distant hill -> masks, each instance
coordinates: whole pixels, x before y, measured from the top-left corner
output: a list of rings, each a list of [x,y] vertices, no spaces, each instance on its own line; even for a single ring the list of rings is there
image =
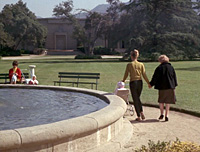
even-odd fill
[[[96,12],[104,14],[104,12],[105,14],[108,8],[109,8],[110,4],[101,4],[97,6],[90,11],[95,12]],[[83,13],[77,14],[76,17],[79,18],[86,18],[86,17],[88,13],[84,12]],[[50,18],[58,18],[56,17],[52,16],[54,17],[47,17]],[[41,18],[43,17],[37,16],[38,19]]]
[[[90,11],[95,12],[102,13],[102,14],[106,13],[107,10],[110,5],[111,4],[101,4],[97,6],[93,9]],[[81,13],[75,16],[78,18],[86,18],[87,14],[88,13]]]
[[[95,7],[95,8],[91,10],[92,12],[105,13],[106,13],[107,10],[110,6],[110,4],[102,4]]]

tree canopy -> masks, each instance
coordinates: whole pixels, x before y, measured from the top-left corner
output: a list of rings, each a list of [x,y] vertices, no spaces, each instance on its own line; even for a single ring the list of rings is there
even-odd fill
[[[129,47],[129,49],[138,48],[142,52],[146,54],[166,54],[170,56],[174,56],[181,55],[184,57],[194,57],[199,54],[200,44],[200,19],[197,12],[199,4],[199,1],[193,2],[190,0],[130,0],[129,4],[127,4],[121,7],[122,11],[119,24],[116,24],[116,30],[120,28],[117,33],[118,37],[114,36],[117,41],[124,39]]]
[[[3,9],[0,13],[0,36],[1,34],[0,41],[0,45],[3,46],[9,47],[15,50],[20,46],[26,45],[30,45],[40,47],[44,44],[47,33],[47,29],[38,22],[36,17],[34,13],[33,13],[26,7],[26,3],[24,3],[20,0],[15,4],[7,5],[5,5]]]

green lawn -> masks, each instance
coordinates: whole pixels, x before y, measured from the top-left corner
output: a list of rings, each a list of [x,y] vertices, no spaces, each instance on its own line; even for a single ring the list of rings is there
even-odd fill
[[[113,92],[116,86],[116,83],[122,79],[127,62],[119,62],[118,59],[113,59],[91,60],[77,60],[65,58],[59,58],[51,59],[48,58],[44,59],[40,59],[18,60],[20,69],[28,69],[28,65],[36,65],[35,73],[36,73],[38,81],[43,85],[53,85],[53,81],[58,79],[57,75],[59,71],[78,72],[97,72],[101,73],[99,82],[98,89],[108,92]],[[172,62],[172,64],[176,70],[178,82],[178,86],[176,90],[177,100],[177,104],[172,106],[200,113],[200,65],[198,61],[185,61],[183,62]],[[157,104],[157,90],[153,89],[148,89],[147,85],[144,81],[142,97],[142,103],[150,103]],[[159,63],[157,62],[147,62],[143,64],[145,64],[147,74],[150,80],[155,69]],[[12,67],[12,60],[0,60],[0,73],[8,72],[8,69]],[[82,86],[86,87],[90,88],[90,86]],[[28,71],[23,70],[27,73]]]

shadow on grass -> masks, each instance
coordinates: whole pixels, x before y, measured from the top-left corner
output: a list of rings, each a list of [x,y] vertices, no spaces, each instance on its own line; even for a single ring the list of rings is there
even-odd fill
[[[200,71],[200,67],[193,67],[189,68],[175,68],[175,70],[188,71]]]

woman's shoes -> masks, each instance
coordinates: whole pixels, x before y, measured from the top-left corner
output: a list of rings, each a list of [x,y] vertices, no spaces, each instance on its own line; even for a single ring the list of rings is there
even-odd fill
[[[145,117],[143,113],[141,113],[141,118],[139,117],[134,120],[139,121],[146,119],[145,118]],[[161,116],[157,119],[162,120],[164,117],[164,115],[159,115]],[[167,117],[165,117],[165,121],[169,121],[169,118]]]
[[[157,119],[162,120],[164,117],[164,115],[159,115],[161,116]]]
[[[164,117],[164,115],[159,115],[161,116],[157,119],[162,120]],[[165,117],[165,121],[169,121],[169,118],[167,117]]]

